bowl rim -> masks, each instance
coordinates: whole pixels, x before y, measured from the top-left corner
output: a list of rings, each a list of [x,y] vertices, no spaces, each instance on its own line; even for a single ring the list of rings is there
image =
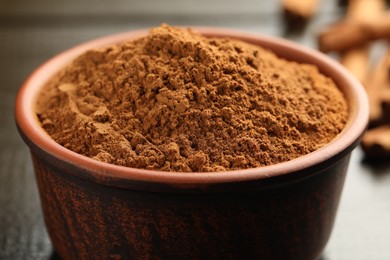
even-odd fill
[[[281,38],[224,28],[191,26],[190,28],[206,36],[237,38],[241,40],[259,45],[272,50],[280,57],[301,62],[315,64],[321,72],[333,79],[342,90],[350,107],[349,119],[343,131],[333,140],[322,148],[308,154],[289,161],[263,167],[222,172],[168,172],[133,168],[104,163],[71,151],[56,143],[41,127],[34,112],[34,106],[40,89],[49,78],[63,66],[86,50],[97,47],[101,47],[127,40],[141,37],[147,34],[148,29],[135,30],[103,37],[83,43],[64,51],[45,62],[34,71],[22,85],[17,95],[15,105],[15,117],[18,130],[31,149],[36,148],[56,161],[58,167],[67,168],[70,174],[102,184],[125,187],[141,183],[148,184],[154,183],[184,187],[193,187],[211,184],[231,183],[267,180],[297,172],[305,172],[305,177],[316,173],[309,169],[325,163],[340,154],[350,153],[360,140],[368,124],[368,99],[362,85],[344,68],[336,61],[318,51]]]

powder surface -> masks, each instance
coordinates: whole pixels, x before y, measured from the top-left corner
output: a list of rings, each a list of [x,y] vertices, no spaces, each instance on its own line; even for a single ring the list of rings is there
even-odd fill
[[[332,80],[319,73],[315,66],[295,63],[281,59],[269,51],[250,44],[231,39],[219,38],[206,38],[190,30],[163,25],[150,31],[147,36],[120,44],[87,51],[62,70],[47,83],[39,98],[36,112],[43,127],[56,142],[73,151],[104,162],[131,167],[157,170],[186,172],[195,171],[222,171],[266,166],[293,159],[316,150],[328,143],[338,135],[346,123],[348,109],[345,99]]]

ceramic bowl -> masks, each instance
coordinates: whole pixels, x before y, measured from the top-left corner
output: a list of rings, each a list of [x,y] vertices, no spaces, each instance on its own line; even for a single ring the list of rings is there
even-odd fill
[[[41,127],[33,111],[39,91],[48,79],[66,64],[86,50],[146,35],[147,30],[128,32],[98,39],[75,47],[56,56],[38,68],[27,80],[19,91],[16,102],[16,122],[21,135],[31,151],[46,226],[55,250],[64,259],[146,259],[181,259],[185,258],[206,259],[314,259],[321,254],[331,233],[351,153],[361,139],[368,121],[368,103],[364,90],[358,82],[336,62],[318,52],[282,39],[251,34],[218,28],[198,28],[196,30],[207,36],[235,38],[270,49],[281,57],[291,60],[314,64],[325,74],[333,79],[344,94],[349,104],[349,118],[344,130],[338,137],[321,149],[296,159],[266,167],[218,173],[171,173],[122,167],[99,162],[70,151],[53,141]]]

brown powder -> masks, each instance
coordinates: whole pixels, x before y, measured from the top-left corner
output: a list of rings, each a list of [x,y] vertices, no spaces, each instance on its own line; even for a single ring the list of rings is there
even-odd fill
[[[221,171],[259,167],[290,160],[313,151],[325,145],[338,135],[345,125],[348,109],[343,96],[332,81],[319,73],[316,67],[287,61],[262,48],[232,39],[205,38],[192,31],[163,25],[150,31],[148,36],[121,44],[88,51],[56,75],[46,86],[40,97],[37,108],[37,114],[44,128],[58,143],[71,150],[104,162],[131,167],[169,171]]]

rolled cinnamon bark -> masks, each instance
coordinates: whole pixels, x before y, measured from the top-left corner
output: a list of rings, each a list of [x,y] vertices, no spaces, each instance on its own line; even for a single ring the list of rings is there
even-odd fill
[[[308,19],[310,18],[316,13],[319,1],[317,0],[283,0],[283,6],[284,10],[292,14]]]
[[[319,49],[324,52],[337,51],[341,51],[367,43],[371,41],[383,38],[390,38],[390,12],[385,12],[385,13],[369,20],[358,20],[350,18],[347,18],[330,26],[327,30],[321,32],[318,38]]]
[[[379,159],[390,158],[390,125],[384,125],[367,131],[362,140],[361,144],[364,152],[367,159]]]
[[[385,114],[383,108],[389,109],[390,103],[390,76],[389,72],[390,66],[390,50],[377,65],[372,72],[370,72],[364,83],[369,98],[370,106],[370,122],[371,126],[374,126],[385,123]]]
[[[340,58],[340,62],[359,80],[360,80],[362,83],[367,75],[367,71],[369,62],[370,43],[365,43],[361,45],[341,52]],[[386,7],[385,0],[349,0],[349,3],[346,16],[351,19],[354,19],[358,21],[370,20],[377,16],[382,14]]]
[[[318,8],[319,1],[317,0],[283,0],[282,5],[282,6],[284,13],[284,17],[287,22],[288,27],[292,28],[296,27],[300,27],[307,22],[310,18],[314,16]]]
[[[341,63],[361,82],[363,82],[367,76],[367,73],[369,61],[369,48],[370,47],[365,44],[363,45],[358,47],[352,48],[341,53],[340,56],[340,63]]]
[[[380,100],[380,104],[382,111],[382,123],[386,124],[390,124],[390,82],[387,86],[387,88],[382,91],[381,94]]]

